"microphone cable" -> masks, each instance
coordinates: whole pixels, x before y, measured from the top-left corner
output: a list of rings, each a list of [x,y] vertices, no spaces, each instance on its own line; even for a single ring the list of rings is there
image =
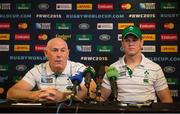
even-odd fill
[[[61,102],[58,104],[56,114],[59,114],[59,110],[64,106],[68,106],[68,107],[72,105],[72,103],[73,99],[69,99],[69,104],[67,104],[63,102]]]

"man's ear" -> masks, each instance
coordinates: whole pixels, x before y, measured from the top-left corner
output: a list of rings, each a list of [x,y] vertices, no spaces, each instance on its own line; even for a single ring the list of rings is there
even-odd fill
[[[47,58],[47,48],[44,48],[44,54]]]

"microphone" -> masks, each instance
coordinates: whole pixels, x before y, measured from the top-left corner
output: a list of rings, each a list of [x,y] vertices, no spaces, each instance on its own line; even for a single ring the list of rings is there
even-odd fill
[[[83,71],[83,77],[85,77],[85,85],[88,89],[89,88],[91,80],[94,76],[95,75],[95,71],[93,67],[89,66]]]
[[[117,77],[119,74],[118,75],[118,71],[114,66],[113,68],[112,66],[108,68],[106,74],[110,82],[111,86],[112,93],[114,98],[114,99],[112,100],[117,101],[117,96],[118,94],[117,89],[118,91],[117,85],[117,81],[116,83]]]
[[[88,89],[87,94],[88,98],[90,93],[89,92],[89,91],[91,79],[94,77],[95,73],[95,71],[93,67],[90,66],[86,68],[83,72],[83,76],[85,79],[84,78],[85,83],[85,87]]]
[[[82,75],[83,73],[79,71],[73,76],[69,77],[69,78],[73,84],[72,91],[74,96],[75,95],[77,94],[77,91],[81,82],[82,82],[82,78],[83,76]]]
[[[96,90],[96,94],[97,96],[101,96],[101,85],[103,77],[105,73],[105,66],[101,65],[100,67],[97,75],[98,75],[96,78],[96,85],[97,83]]]

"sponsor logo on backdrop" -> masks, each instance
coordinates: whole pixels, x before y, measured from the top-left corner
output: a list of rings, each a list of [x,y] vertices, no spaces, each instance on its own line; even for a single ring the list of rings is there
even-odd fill
[[[71,39],[71,34],[67,35],[69,34],[65,35],[67,34],[56,34],[55,37],[61,38],[65,40]]]
[[[178,91],[180,90],[172,90],[171,88],[170,93],[172,97],[179,97],[179,92]]]
[[[72,24],[70,23],[56,23],[55,27],[56,25],[56,29],[63,29],[67,30],[72,28]]]
[[[113,23],[97,23],[97,29],[100,30],[112,30],[113,28]]]
[[[163,29],[169,30],[174,29],[175,26],[174,23],[170,22],[168,23],[164,23],[163,27],[165,28]]]
[[[41,52],[39,51],[43,52],[46,46],[47,45],[35,45],[35,51],[37,52]]]
[[[147,57],[151,60],[157,62],[180,62],[180,57]]]
[[[28,28],[28,24],[26,23],[18,23],[18,28],[21,29],[27,29]]]
[[[36,18],[46,18],[44,19],[49,18],[47,19],[56,18],[62,18],[62,15],[60,14],[36,14]]]
[[[15,40],[30,40],[31,37],[30,34],[24,33],[20,33],[22,34],[15,34]]]
[[[129,26],[134,25],[134,23],[118,23],[118,30],[120,30],[124,29]]]
[[[89,57],[91,56],[82,56],[80,59],[80,60],[85,61],[108,61],[108,57],[104,56],[100,57],[96,56]]]
[[[2,83],[8,79],[8,76],[0,75],[0,83]]]
[[[100,10],[113,10],[114,9],[113,4],[114,3],[98,3],[97,5],[97,9]]]
[[[156,16],[156,14],[129,14],[129,16],[127,17],[132,18],[155,18]]]
[[[177,78],[167,78],[168,85],[179,85],[178,80]]]
[[[10,61],[15,60],[13,61],[20,60],[33,60],[34,62],[34,60],[38,61],[42,60],[43,61],[48,59],[44,56],[9,56],[9,60],[12,60]]]
[[[161,34],[161,40],[164,41],[177,41],[178,39],[178,38],[177,34]]]
[[[90,45],[76,45],[76,51],[81,52],[91,52],[92,50],[92,46]]]
[[[92,10],[93,5],[89,3],[90,4],[86,3],[88,4],[82,3],[83,4],[78,3],[77,5],[76,3],[76,9],[79,10]]]
[[[17,82],[16,83],[22,79],[24,77],[22,76],[14,75],[13,78],[13,82]]]
[[[0,10],[11,10],[11,3],[0,3]]]
[[[180,17],[180,13],[178,14],[168,13],[170,14],[160,14],[160,18],[176,18]]]
[[[66,14],[65,18],[66,16],[66,19],[120,19],[125,17],[125,15],[123,14]]]
[[[72,10],[72,4],[63,4],[57,3],[56,6],[56,10]]]
[[[16,5],[16,9],[21,10],[30,10],[31,8],[31,3],[17,3]]]
[[[81,41],[91,41],[92,39],[92,34],[77,34],[76,36],[76,40]]]
[[[118,41],[122,41],[122,34],[118,34]]]
[[[156,9],[155,5],[157,4],[154,3],[139,3],[139,5],[140,9],[144,9],[149,10]]]
[[[32,17],[32,15],[30,14],[0,14],[0,18],[9,19],[28,19]]]
[[[165,66],[163,69],[164,72],[167,73],[174,73],[176,70],[176,68],[172,66]]]
[[[149,46],[145,45],[144,44],[142,51],[143,52],[156,52],[156,46],[152,45],[147,45]]]
[[[144,41],[155,41],[156,39],[156,34],[142,34],[142,37]]]
[[[177,3],[175,2],[161,2],[160,5],[161,9],[177,9]]]
[[[49,30],[51,29],[51,23],[35,23],[36,27],[36,29],[40,29]]]
[[[0,40],[10,40],[10,34],[6,33],[2,33],[4,34],[0,34]]]
[[[97,48],[97,52],[112,52],[113,48],[113,46],[111,45],[98,45]]]
[[[16,68],[17,71],[24,71],[28,68],[27,67],[26,65],[19,64],[21,65],[17,65]]]
[[[4,29],[8,30],[6,29],[10,29],[11,25],[10,26],[10,22],[0,22],[0,30]]]
[[[87,23],[82,23],[78,25],[78,28],[84,30],[86,30],[90,28],[90,25]]]
[[[108,34],[101,34],[99,37],[99,39],[103,41],[107,41],[111,39],[111,36]]]
[[[143,30],[155,30],[156,28],[156,23],[152,23],[154,22],[150,23],[141,23],[139,24],[139,28]]]
[[[8,71],[9,67],[8,65],[4,64],[5,65],[0,64],[0,71]]]
[[[132,7],[133,6],[129,3],[124,3],[120,4],[120,9],[123,10],[130,10]]]
[[[11,46],[7,45],[0,45],[0,51],[9,51],[10,48],[9,47]]]
[[[47,40],[48,39],[48,35],[44,33],[42,33],[38,35],[38,40]]]
[[[20,51],[18,52],[23,51],[30,51],[30,45],[14,45],[14,51]]]
[[[178,52],[178,46],[174,46],[166,45],[168,46],[163,45],[165,46],[161,46],[161,52]]]
[[[42,10],[46,10],[50,8],[48,7],[50,7],[48,3],[41,3],[38,5],[38,9]]]

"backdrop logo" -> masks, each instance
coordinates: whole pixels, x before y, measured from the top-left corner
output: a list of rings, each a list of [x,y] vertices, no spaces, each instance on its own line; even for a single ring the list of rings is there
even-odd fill
[[[165,27],[163,28],[169,30],[174,29],[174,23],[170,22],[168,23],[164,23],[163,27]]]
[[[113,28],[113,23],[97,23],[97,29],[100,30],[112,30]]]
[[[145,30],[155,30],[156,28],[156,23],[140,23],[139,25],[140,29]]]
[[[28,28],[28,24],[26,23],[18,23],[18,28],[21,29],[27,29]]]
[[[42,51],[43,52],[46,46],[47,45],[35,45],[35,51],[38,52]]]
[[[146,46],[143,46],[142,52],[156,52],[156,46],[152,45],[147,45],[149,46],[144,45]]]
[[[120,30],[124,29],[129,26],[134,25],[134,23],[118,23],[118,30]]]
[[[177,9],[177,3],[175,2],[161,2],[161,9]]]
[[[0,29],[10,29],[11,25],[10,27],[10,22],[0,22]]]
[[[118,34],[118,41],[122,41],[122,34]]]
[[[72,4],[58,4],[60,3],[56,4],[56,10],[72,10]]]
[[[10,40],[10,34],[2,33],[4,34],[0,34],[0,40]]]
[[[163,68],[164,72],[167,73],[174,73],[176,70],[176,68],[172,66],[167,66]]]
[[[103,41],[107,41],[110,40],[111,36],[108,34],[101,34],[99,37],[99,39]]]
[[[97,48],[97,52],[112,52],[113,46],[111,45],[98,45]]]
[[[30,51],[30,45],[14,45],[14,51]]]
[[[8,65],[0,65],[0,71],[8,71],[9,67]]]
[[[48,59],[44,56],[11,56],[10,55],[9,60],[15,60],[13,61],[22,60],[33,60],[34,62],[34,60],[38,61],[43,60],[43,61]]]
[[[179,18],[180,16],[180,14],[172,13],[168,13],[170,14],[160,14],[160,17],[163,18]]]
[[[78,4],[80,3],[76,4],[77,11],[78,10],[92,10],[92,4],[87,4],[89,3],[85,4],[86,3],[82,4]]]
[[[92,46],[90,45],[77,45],[76,48],[77,51],[80,52],[91,52],[92,50]]]
[[[9,45],[0,45],[0,51],[9,51]]]
[[[108,57],[104,56],[100,57],[96,56],[89,57],[91,56],[84,56],[83,58],[83,55],[80,59],[80,60],[87,61],[108,61]]]
[[[15,34],[15,40],[30,40],[30,34],[23,33],[21,34]]]
[[[139,3],[139,5],[140,9],[144,9],[148,10],[153,9],[157,9],[155,7],[155,3]]]
[[[9,3],[0,3],[0,10],[11,10],[11,4]]]
[[[48,30],[46,29],[50,30],[51,28],[51,23],[37,23],[35,24],[37,29],[43,29]]]
[[[38,6],[39,9],[41,10],[45,10],[49,9],[49,4],[45,3],[40,3]]]
[[[100,10],[113,10],[114,8],[113,7],[113,3],[100,3],[97,5],[97,9]]]
[[[76,36],[76,40],[81,41],[91,41],[92,39],[92,35],[90,34],[77,34]]]
[[[1,83],[7,80],[8,78],[8,76],[4,76],[0,75],[0,83]]]
[[[179,91],[177,90],[170,90],[170,93],[172,97],[179,97]]]
[[[177,34],[161,34],[161,40],[164,41],[177,41],[178,39],[178,38]]]
[[[161,52],[178,52],[178,46],[161,46]]]
[[[31,9],[31,4],[29,3],[17,3],[16,5],[16,9],[21,10],[27,10]]]
[[[130,10],[132,7],[133,6],[129,3],[122,3],[120,6],[121,9],[124,10]]]
[[[82,23],[78,25],[79,29],[86,30],[90,28],[90,25],[87,23]]]
[[[65,40],[71,39],[71,34],[67,35],[65,34],[57,34],[54,36]]]
[[[47,40],[48,36],[47,34],[42,33],[38,35],[38,40]]]
[[[167,78],[167,81],[169,85],[179,85],[178,80],[177,78]]]
[[[157,16],[154,14],[129,14],[129,16],[127,17],[132,18],[155,18]]]
[[[56,25],[56,29],[67,29],[65,30],[70,29],[72,28],[72,24],[70,23],[56,23],[55,27]]]
[[[155,41],[156,39],[156,34],[142,34],[142,37],[144,41]]]
[[[25,71],[27,68],[27,66],[25,65],[17,65],[16,68],[17,71]]]

